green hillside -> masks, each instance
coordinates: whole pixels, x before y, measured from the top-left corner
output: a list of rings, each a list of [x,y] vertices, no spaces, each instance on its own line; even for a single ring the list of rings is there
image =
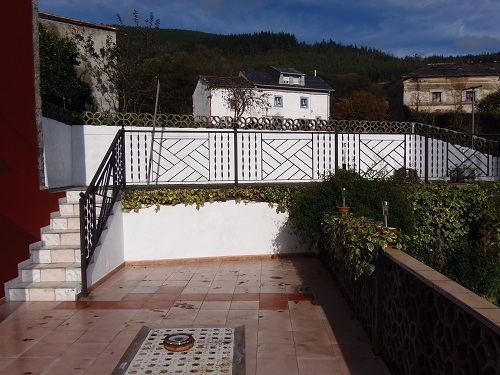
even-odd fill
[[[293,34],[262,32],[253,34],[223,35],[176,29],[151,29],[147,30],[154,34],[155,44],[145,55],[149,58],[163,56],[183,56],[194,71],[189,72],[192,87],[185,87],[184,94],[186,107],[182,112],[189,112],[189,93],[193,91],[197,75],[236,76],[241,69],[265,69],[268,65],[293,67],[307,74],[313,74],[314,71],[335,89],[335,98],[348,96],[361,88],[382,97],[386,95],[385,88],[400,77],[429,63],[444,62],[488,62],[500,60],[500,53],[462,56],[433,56],[425,58],[414,56],[399,58],[376,49],[362,46],[346,45],[330,40],[313,44],[299,43]],[[121,27],[122,32],[118,32],[118,45],[132,41],[139,43],[147,27]]]

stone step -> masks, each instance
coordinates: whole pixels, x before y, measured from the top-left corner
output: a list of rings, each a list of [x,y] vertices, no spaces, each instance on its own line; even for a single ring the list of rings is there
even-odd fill
[[[79,262],[73,262],[71,263],[33,263],[22,268],[21,271],[21,282],[62,282],[66,281],[77,282],[81,281],[81,271]]]
[[[62,216],[60,212],[52,212],[51,215],[50,224],[50,228],[54,230],[79,229],[80,227],[80,219],[78,215],[72,215]]]
[[[43,245],[43,242],[42,245],[38,247],[30,248],[31,257],[33,263],[40,263],[44,264],[49,263],[65,263],[80,262],[80,246],[78,245],[71,246],[67,245]]]
[[[76,246],[80,246],[80,233],[79,229],[69,229],[65,230],[59,229],[57,230],[50,228],[50,225],[41,229],[41,239],[45,246],[63,245]]]
[[[63,282],[59,281],[46,281],[44,282],[21,282],[11,285],[8,290],[8,294],[9,301],[76,301],[81,291],[81,282],[67,281]]]

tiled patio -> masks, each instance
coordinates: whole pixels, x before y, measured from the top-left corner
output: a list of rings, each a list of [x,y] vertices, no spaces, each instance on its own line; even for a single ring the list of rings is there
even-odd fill
[[[367,339],[328,273],[316,258],[272,259],[254,259],[244,260],[181,262],[143,266],[126,266],[93,291],[89,300],[74,302],[10,302],[0,305],[0,375],[35,374],[53,375],[92,374],[110,374],[142,326],[209,325],[240,324],[245,326],[247,374],[357,374],[388,374],[382,361],[373,354]]]

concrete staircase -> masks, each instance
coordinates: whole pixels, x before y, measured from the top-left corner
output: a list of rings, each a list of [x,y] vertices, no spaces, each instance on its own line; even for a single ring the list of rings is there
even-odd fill
[[[66,197],[59,200],[59,211],[51,214],[50,225],[41,229],[41,241],[30,245],[30,258],[18,265],[19,276],[5,284],[5,291],[6,299],[10,301],[75,301],[81,290],[80,245],[79,191],[66,191]]]

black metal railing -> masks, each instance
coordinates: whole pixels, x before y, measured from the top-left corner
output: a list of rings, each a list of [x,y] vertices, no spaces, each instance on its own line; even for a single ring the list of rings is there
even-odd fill
[[[114,204],[121,190],[125,188],[126,183],[125,174],[125,145],[124,141],[125,137],[125,131],[122,127],[118,132],[115,137],[95,175],[85,192],[80,194],[79,207],[80,205],[80,231],[81,253],[81,269],[82,287],[81,296],[85,298],[88,294],[87,277],[87,269],[92,259],[95,250],[99,242],[100,237],[106,226],[106,223],[111,213]]]

